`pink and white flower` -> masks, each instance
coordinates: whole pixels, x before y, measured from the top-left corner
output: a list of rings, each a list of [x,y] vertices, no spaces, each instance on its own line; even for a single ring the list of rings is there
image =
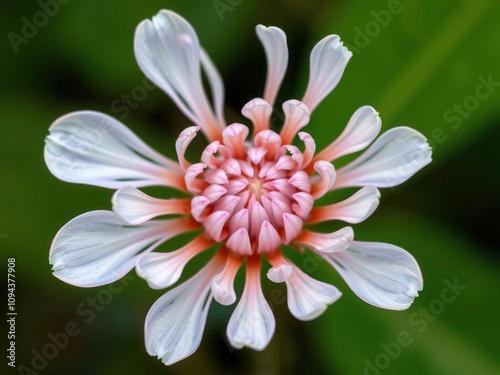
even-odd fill
[[[45,158],[49,170],[61,180],[117,189],[112,200],[113,211],[93,211],[74,218],[57,233],[51,247],[49,259],[56,277],[70,284],[83,287],[99,286],[115,281],[133,269],[155,289],[168,288],[178,281],[184,267],[193,257],[217,244],[218,249],[207,265],[182,284],[169,290],[153,305],[146,318],[145,331],[147,351],[167,364],[172,364],[192,354],[200,344],[211,300],[224,305],[235,304],[237,297],[233,284],[238,269],[246,268],[245,287],[227,327],[228,341],[236,348],[248,347],[261,351],[269,344],[275,329],[275,320],[261,287],[261,270],[264,258],[272,265],[266,276],[275,283],[286,283],[289,311],[298,319],[311,321],[342,295],[336,287],[312,278],[283,254],[281,246],[286,245],[302,253],[306,248],[315,256],[322,257],[336,269],[356,295],[368,303],[381,308],[397,310],[407,309],[424,285],[416,259],[403,249],[390,244],[355,241],[351,226],[339,227],[338,222],[358,223],[369,217],[379,205],[379,187],[391,187],[402,183],[431,161],[431,150],[424,136],[409,127],[395,127],[377,138],[382,122],[373,107],[363,106],[356,111],[339,137],[316,155],[314,137],[301,130],[308,124],[312,112],[337,85],[352,54],[335,35],[327,36],[313,48],[310,59],[310,77],[303,100],[287,100],[282,106],[285,119],[280,133],[269,129],[275,99],[287,67],[288,53],[285,32],[275,27],[257,26],[256,31],[267,55],[268,71],[263,98],[251,99],[241,112],[253,124],[253,131],[241,123],[226,124],[223,113],[224,90],[220,75],[206,53],[200,46],[195,31],[185,19],[173,12],[163,10],[151,20],[145,20],[137,27],[134,44],[136,58],[145,75],[169,95],[194,125],[181,133],[175,144],[178,162],[167,158],[150,148],[118,120],[98,112],[83,111],[67,114],[53,123],[46,141]],[[152,197],[137,189],[152,185],[174,188],[185,193],[185,198],[160,199]],[[203,231],[179,249],[168,252],[154,251],[165,241],[184,233],[198,230]],[[350,187],[361,188],[348,199],[325,206],[317,206],[316,201],[331,191]],[[196,162],[187,161],[185,150],[200,131],[210,142]],[[366,149],[363,154],[337,170],[334,165],[337,158]],[[316,233],[308,224],[331,221],[333,230],[329,233]],[[202,82],[203,72],[212,91],[209,99]],[[297,136],[303,147],[291,143]]]

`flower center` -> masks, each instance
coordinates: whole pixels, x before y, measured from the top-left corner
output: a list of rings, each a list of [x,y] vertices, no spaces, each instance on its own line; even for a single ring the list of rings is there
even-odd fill
[[[206,233],[217,242],[223,242],[227,248],[241,255],[250,255],[256,253],[271,253],[277,251],[280,245],[289,243],[300,233],[304,220],[308,217],[314,200],[310,193],[311,187],[308,174],[302,170],[301,153],[293,146],[281,144],[281,139],[277,133],[266,129],[255,136],[253,144],[244,143],[248,129],[242,125],[234,124],[228,127],[222,142],[214,142],[207,147],[202,155],[202,164],[195,164],[188,168],[187,175],[196,175],[195,178],[187,180],[187,187],[196,195],[192,201],[192,213],[194,218],[204,225]]]

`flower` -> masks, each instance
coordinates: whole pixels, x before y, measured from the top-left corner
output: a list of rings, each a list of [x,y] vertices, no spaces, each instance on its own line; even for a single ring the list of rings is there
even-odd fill
[[[117,189],[112,199],[113,211],[93,211],[74,218],[57,233],[51,247],[49,259],[55,276],[67,283],[82,287],[98,286],[113,282],[133,269],[155,289],[167,288],[178,281],[185,265],[195,256],[217,244],[215,255],[199,272],[158,299],[147,315],[145,329],[147,351],[167,364],[172,364],[192,354],[200,343],[212,299],[225,306],[235,303],[237,299],[233,284],[236,273],[245,263],[246,275],[244,290],[228,324],[227,337],[232,346],[263,350],[271,340],[275,327],[275,319],[261,288],[262,258],[272,265],[266,276],[275,283],[286,283],[288,310],[299,320],[313,320],[342,295],[338,288],[310,277],[283,254],[281,245],[287,245],[302,253],[306,248],[332,265],[361,299],[377,307],[396,310],[407,309],[424,284],[416,260],[402,248],[384,243],[354,241],[353,229],[348,226],[329,233],[317,233],[307,225],[327,221],[358,223],[370,216],[379,204],[379,187],[391,187],[402,183],[431,161],[431,150],[424,136],[409,127],[392,128],[376,139],[381,127],[381,119],[371,106],[360,107],[353,115],[341,135],[323,150],[315,155],[315,142],[311,135],[301,131],[309,122],[312,111],[337,85],[352,54],[335,35],[327,36],[313,48],[310,59],[310,77],[303,100],[288,100],[282,106],[285,119],[280,133],[270,130],[270,116],[288,61],[286,37],[280,28],[257,26],[256,31],[267,55],[268,71],[263,98],[250,99],[241,112],[254,125],[252,134],[247,126],[239,123],[226,124],[223,113],[223,85],[217,69],[199,44],[195,31],[187,21],[172,11],[164,10],[150,20],[145,20],[137,27],[134,44],[136,58],[145,75],[169,95],[194,125],[182,131],[175,145],[178,162],[168,159],[150,148],[118,120],[98,112],[83,111],[67,114],[53,123],[46,141],[45,158],[49,170],[61,180]],[[159,199],[152,197],[137,189],[152,185],[172,187],[186,193],[186,198]],[[199,131],[210,141],[198,162],[193,164],[185,158],[185,151]],[[361,187],[350,198],[325,206],[316,206],[315,202],[329,192],[348,187]],[[200,233],[178,250],[167,252],[154,252],[158,246],[176,236],[202,229]],[[365,152],[336,171],[332,163],[342,156],[368,148]],[[208,99],[202,81],[202,69],[210,85],[212,101]],[[291,143],[296,134],[304,146],[300,148]]]

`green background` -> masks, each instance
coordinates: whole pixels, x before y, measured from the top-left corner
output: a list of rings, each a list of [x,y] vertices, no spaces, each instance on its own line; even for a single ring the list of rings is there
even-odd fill
[[[292,0],[148,1],[65,0],[37,31],[14,48],[11,32],[23,37],[23,17],[31,21],[42,8],[36,1],[1,2],[1,27],[0,155],[2,179],[0,186],[0,243],[2,284],[6,286],[7,258],[16,257],[16,364],[32,368],[33,356],[48,346],[50,334],[57,335],[72,321],[78,333],[44,365],[42,371],[22,372],[10,369],[3,354],[1,373],[58,374],[305,374],[368,374],[489,375],[500,373],[498,312],[500,292],[498,219],[500,182],[498,176],[500,130],[499,85],[477,89],[485,79],[500,83],[500,3],[494,0],[394,1],[307,1]],[[344,295],[319,318],[310,322],[299,322],[290,315],[282,297],[273,299],[278,329],[269,347],[263,352],[230,349],[223,336],[233,307],[225,308],[213,303],[201,346],[195,354],[170,368],[146,354],[143,343],[143,322],[149,308],[163,292],[150,290],[142,279],[130,277],[122,291],[111,293],[109,287],[82,289],[70,286],[53,277],[48,262],[48,249],[57,230],[74,216],[96,209],[110,209],[111,190],[63,183],[49,173],[43,161],[44,138],[52,121],[70,111],[92,108],[119,117],[147,142],[166,155],[173,156],[175,136],[189,123],[160,89],[151,89],[126,112],[116,110],[123,95],[140,92],[144,76],[135,63],[132,46],[135,25],[166,7],[181,13],[196,29],[201,42],[218,67],[225,81],[227,120],[244,121],[238,112],[248,100],[262,95],[265,76],[265,55],[254,31],[256,24],[280,26],[288,35],[290,66],[277,102],[302,96],[307,80],[309,52],[316,42],[328,34],[338,34],[355,53],[339,85],[314,113],[307,131],[315,137],[320,149],[340,134],[351,114],[361,105],[370,104],[380,112],[384,130],[404,124],[423,132],[434,146],[433,162],[406,183],[393,189],[382,189],[381,205],[370,219],[354,227],[357,240],[390,242],[409,250],[419,261],[425,280],[424,289],[409,310],[398,312],[381,310],[361,302],[326,263],[311,266],[311,276],[335,284]],[[447,281],[465,286],[452,302],[442,302]],[[88,299],[108,296],[112,299],[89,310]],[[7,327],[2,317],[2,353],[7,349]],[[266,297],[274,290],[266,283]],[[202,142],[193,146],[199,154]],[[391,347],[392,358],[383,350]],[[241,272],[237,291],[241,293]],[[194,263],[188,273],[201,265]]]

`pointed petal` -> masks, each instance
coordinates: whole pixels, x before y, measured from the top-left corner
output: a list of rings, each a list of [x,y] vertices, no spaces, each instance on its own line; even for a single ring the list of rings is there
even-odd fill
[[[273,105],[283,78],[285,74],[288,62],[288,51],[286,38],[286,34],[280,29],[276,27],[266,27],[262,25],[258,25],[256,28],[256,33],[264,48],[267,59],[267,74],[264,97],[265,101]]]
[[[326,253],[340,252],[345,250],[353,243],[354,233],[351,227],[346,227],[331,233],[318,233],[306,230],[302,231],[295,241],[311,248],[319,252]]]
[[[247,228],[240,228],[230,235],[225,245],[234,252],[243,256],[246,255],[251,255],[253,251],[252,250],[250,239]]]
[[[331,205],[313,208],[311,212],[311,216],[307,221],[308,224],[331,220],[341,220],[353,224],[362,222],[372,214],[378,206],[380,198],[380,192],[375,186],[365,186],[350,197],[343,201]]]
[[[245,346],[260,351],[266,348],[270,341],[275,331],[275,319],[271,309],[264,296],[261,288],[260,275],[260,258],[250,258],[247,263],[246,282],[243,294],[229,321],[227,329],[227,337],[231,345],[239,350]]]
[[[67,114],[59,118],[51,125],[46,142],[44,153],[45,161],[50,171],[58,178],[64,181],[98,186],[115,189],[127,185],[138,187],[156,185],[173,187],[179,189],[185,190],[181,168],[177,163],[161,155],[149,147],[124,125],[116,119],[98,112],[88,111],[80,111]]]
[[[258,253],[265,253],[275,251],[281,244],[281,239],[278,233],[274,227],[270,222],[266,220],[262,224],[259,232],[259,236]]]
[[[352,162],[337,171],[337,179],[333,188],[372,185],[378,187],[392,187],[401,184],[426,165],[431,162],[431,149],[425,137],[420,133],[408,127],[398,127],[389,130],[380,136],[365,152]]]
[[[287,288],[287,301],[290,312],[295,317],[300,320],[306,321],[314,319],[321,315],[327,308],[331,304],[339,299],[342,294],[336,287],[319,281],[309,276],[303,272],[296,266],[292,264],[293,271],[290,276],[285,281]]]
[[[373,141],[380,131],[381,125],[381,120],[376,110],[369,106],[363,106],[356,111],[352,116],[343,132],[336,140],[323,150],[316,155],[313,160],[316,161],[321,160],[332,161],[342,156],[350,154],[364,149]]]
[[[151,221],[139,226],[131,226],[120,219],[111,211],[93,211],[81,215],[75,218],[62,227],[55,237],[51,246],[49,257],[49,261],[53,266],[54,275],[68,284],[84,287],[90,287],[108,284],[122,277],[134,267],[137,258],[140,253],[150,251],[163,242],[177,235],[197,228],[198,224],[182,219]]]
[[[201,128],[209,140],[220,139],[221,130],[226,125],[218,122],[214,115],[203,86],[202,82],[200,57],[201,53],[199,42],[195,31],[185,19],[172,11],[162,10],[150,20],[144,20],[136,28],[134,43],[134,50],[137,61],[144,74],[169,95],[172,99],[190,120]],[[213,84],[215,78],[209,62],[203,57],[204,65],[208,70],[209,82]],[[213,90],[219,90],[217,82]],[[221,101],[217,96],[216,100]]]
[[[304,97],[302,101],[312,112],[317,106],[337,85],[352,54],[342,43],[337,35],[329,35],[316,44],[312,51],[310,58],[310,73],[308,85]]]
[[[122,219],[128,223],[134,225],[141,224],[157,216],[175,214],[191,214],[191,204],[189,199],[157,199],[150,196],[131,186],[125,186],[114,193],[112,199],[113,211]]]
[[[396,310],[403,310],[409,307],[423,287],[423,279],[418,265],[413,256],[403,249],[393,245],[384,243],[364,242],[354,241],[348,249],[340,253],[320,254],[336,269],[357,296],[368,303],[381,308]]]
[[[212,278],[222,267],[224,257],[217,256],[194,276],[165,294],[154,303],[147,315],[145,325],[145,338],[146,350],[150,355],[158,357],[165,365],[170,365],[183,359],[195,352],[201,341],[211,300],[210,287]]]

